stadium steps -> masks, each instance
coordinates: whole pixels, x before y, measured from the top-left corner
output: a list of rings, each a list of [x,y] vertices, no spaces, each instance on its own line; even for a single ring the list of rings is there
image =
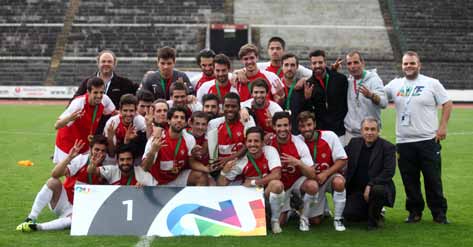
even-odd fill
[[[75,15],[78,11],[81,0],[71,0],[64,19],[64,26],[62,31],[59,35],[56,41],[55,49],[51,59],[50,65],[48,71],[47,77],[45,81],[45,85],[52,85],[56,84],[54,79],[56,75],[61,61],[63,57],[65,51],[65,47],[67,40],[72,28],[72,24],[74,20]]]

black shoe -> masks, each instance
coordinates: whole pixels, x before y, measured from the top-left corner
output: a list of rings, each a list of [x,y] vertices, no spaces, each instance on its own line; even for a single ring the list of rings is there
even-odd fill
[[[448,219],[444,216],[437,216],[439,217],[434,217],[433,220],[435,223],[442,224],[450,224],[450,220],[449,222]]]
[[[409,216],[406,218],[404,222],[407,223],[417,223],[421,221],[422,216],[423,215],[419,214],[413,212],[410,212]]]
[[[375,224],[372,224],[368,223],[367,230],[369,231],[373,231],[378,230],[379,227]]]

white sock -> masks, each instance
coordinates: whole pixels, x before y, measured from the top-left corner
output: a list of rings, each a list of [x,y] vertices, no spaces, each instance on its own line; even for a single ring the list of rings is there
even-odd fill
[[[71,217],[67,217],[63,218],[58,218],[58,219],[43,223],[37,224],[37,229],[40,230],[44,231],[53,230],[62,230],[68,228],[70,228],[71,224]]]
[[[309,218],[310,210],[314,204],[316,204],[318,200],[318,193],[314,195],[310,195],[306,193],[303,198],[303,202],[304,202],[303,206],[303,210],[302,215],[307,218]]]
[[[336,220],[344,218],[342,217],[345,206],[346,200],[346,190],[343,190],[343,192],[340,192],[334,191],[333,197],[334,205],[334,219]]]
[[[273,222],[275,221],[279,222],[279,219],[283,205],[285,197],[285,192],[283,191],[282,193],[278,194],[271,192],[270,193],[269,197],[269,201],[271,209],[271,221]]]
[[[51,201],[53,193],[53,191],[45,184],[37,194],[35,199],[30,213],[27,217],[33,220],[36,220],[38,216],[44,207]]]

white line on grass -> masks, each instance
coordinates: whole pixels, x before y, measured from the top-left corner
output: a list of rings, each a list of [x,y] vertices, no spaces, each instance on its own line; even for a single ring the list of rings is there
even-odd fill
[[[155,237],[156,236],[142,236],[141,238],[140,236],[140,241],[134,246],[136,247],[150,247]]]

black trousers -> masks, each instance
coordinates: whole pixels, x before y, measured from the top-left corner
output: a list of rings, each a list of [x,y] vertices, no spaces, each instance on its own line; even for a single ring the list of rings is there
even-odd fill
[[[421,190],[420,179],[421,172],[424,179],[424,184],[427,204],[433,217],[445,217],[447,210],[447,201],[443,194],[441,175],[441,145],[435,141],[435,139],[410,143],[405,143],[397,144],[398,158],[398,164],[402,178],[406,195],[406,210],[412,213],[421,214],[425,206]]]
[[[384,185],[376,185],[371,188],[368,200],[368,202],[365,201],[363,195],[363,191],[357,191],[347,192],[345,209],[344,210],[344,218],[348,221],[363,221],[368,220],[368,224],[375,224],[380,218],[382,207],[386,205],[387,199],[387,192]]]

